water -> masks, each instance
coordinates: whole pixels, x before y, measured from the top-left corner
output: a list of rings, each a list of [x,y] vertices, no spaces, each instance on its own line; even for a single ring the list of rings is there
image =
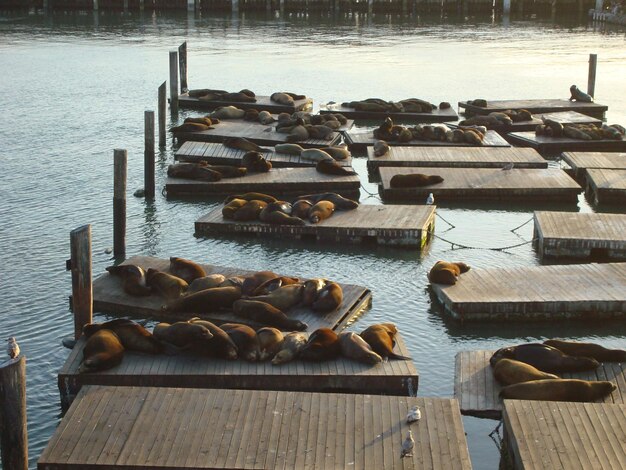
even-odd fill
[[[385,17],[242,16],[124,15],[120,13],[28,15],[0,13],[0,108],[3,112],[0,140],[1,207],[0,246],[4,260],[0,268],[1,338],[16,336],[27,358],[30,464],[32,468],[61,418],[56,375],[69,353],[59,342],[74,330],[67,300],[71,290],[70,275],[64,269],[69,254],[69,230],[92,223],[94,273],[98,276],[113,259],[104,251],[112,246],[112,149],[127,148],[129,157],[128,188],[127,253],[164,257],[176,255],[207,263],[327,278],[368,286],[373,292],[373,306],[358,323],[358,329],[382,320],[398,323],[420,373],[420,395],[450,397],[453,393],[454,356],[459,350],[492,348],[555,336],[603,342],[606,346],[625,347],[626,332],[622,323],[573,322],[461,325],[444,318],[429,296],[426,272],[438,258],[464,261],[475,267],[537,265],[537,257],[528,243],[505,252],[482,249],[452,250],[448,243],[436,239],[423,259],[414,250],[312,245],[292,241],[208,240],[193,237],[193,222],[217,203],[168,200],[159,193],[153,204],[129,195],[143,185],[143,111],[156,108],[157,88],[168,76],[168,51],[188,40],[190,86],[232,89],[249,88],[263,95],[280,90],[306,93],[318,103],[380,96],[391,100],[415,96],[437,103],[477,98],[567,98],[570,84],[586,87],[588,54],[599,53],[596,101],[609,105],[608,121],[626,124],[626,51],[624,30],[609,27],[595,28],[574,22],[561,24],[521,19],[508,23],[488,18],[452,20]],[[532,238],[532,222],[512,231],[532,217],[532,207],[440,208],[437,212],[456,227],[452,229],[438,219],[437,236],[480,249],[520,244]],[[499,453],[488,436],[496,421],[463,418],[474,468],[492,469],[498,466]],[[173,159],[172,142],[157,157],[157,188],[162,188],[166,167]],[[377,192],[374,184],[368,183],[364,157],[354,162],[368,192]],[[577,210],[593,211],[581,196]],[[376,204],[380,201],[363,193],[362,203]]]

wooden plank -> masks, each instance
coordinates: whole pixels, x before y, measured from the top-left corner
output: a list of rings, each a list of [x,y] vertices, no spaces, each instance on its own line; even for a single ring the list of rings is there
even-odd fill
[[[577,178],[585,177],[585,170],[597,168],[606,169],[613,169],[626,170],[626,153],[610,152],[564,152],[561,157],[572,169]]]
[[[429,113],[401,112],[379,112],[357,111],[352,108],[340,105],[327,105],[326,109],[320,106],[320,114],[324,114],[339,113],[348,118],[357,119],[378,119],[382,120],[388,117],[401,122],[413,122],[417,123],[440,122],[454,121],[458,120],[458,116],[455,110],[451,108],[443,109],[438,108]]]
[[[459,102],[458,107],[464,111],[465,115],[469,116],[477,114],[482,115],[497,111],[514,110],[526,109],[533,114],[542,113],[548,113],[568,111],[574,111],[599,119],[603,119],[605,113],[608,109],[608,106],[595,103],[588,103],[578,102],[561,99],[531,99],[527,100],[487,100],[487,107],[480,107],[470,104],[467,101]]]
[[[580,151],[599,152],[603,151],[612,152],[622,152],[626,151],[626,141],[622,140],[600,139],[602,140],[583,140],[566,137],[553,137],[537,135],[533,132],[512,132],[507,135],[507,140],[515,145],[533,148],[542,153],[549,154],[557,154],[567,151]]]
[[[623,204],[626,200],[626,170],[600,169],[586,169],[587,190],[592,194],[593,201],[597,204]]]
[[[223,106],[235,106],[241,109],[249,109],[266,110],[272,113],[278,113],[285,112],[292,113],[296,111],[305,111],[311,109],[313,101],[309,98],[299,100],[295,100],[293,105],[282,105],[271,101],[269,96],[256,96],[256,102],[252,103],[248,103],[232,101],[204,100],[191,97],[187,94],[183,94],[178,96],[178,103],[181,108],[208,110],[217,108]]]
[[[455,360],[455,371],[463,370],[462,376],[455,372],[454,391],[454,398],[459,401],[462,414],[484,418],[500,419],[502,412],[502,402],[498,395],[502,388],[498,382],[494,379],[492,369],[489,363],[489,359],[495,351],[489,350],[476,350],[474,351],[462,351],[457,354]],[[604,381],[612,381],[618,388],[605,398],[597,400],[596,403],[621,404],[626,404],[626,389],[620,386],[626,378],[626,363],[602,363],[600,367],[594,371],[586,372],[556,374],[564,378]],[[482,401],[475,400],[475,396],[482,396]]]

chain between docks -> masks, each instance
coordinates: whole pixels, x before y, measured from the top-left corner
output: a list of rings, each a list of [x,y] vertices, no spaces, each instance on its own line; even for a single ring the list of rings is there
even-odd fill
[[[450,244],[454,250],[456,246],[457,248],[464,249],[488,250],[495,251],[505,251],[509,249],[514,248],[532,243],[536,239],[534,238],[529,241],[527,241],[517,244],[501,247],[494,247],[496,248],[488,247],[482,247],[470,246],[450,241],[435,234],[433,234],[433,237]]]

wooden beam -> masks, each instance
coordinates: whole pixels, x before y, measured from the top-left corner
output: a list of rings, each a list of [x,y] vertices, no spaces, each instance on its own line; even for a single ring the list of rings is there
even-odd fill
[[[144,116],[144,184],[145,198],[148,199],[153,200],[155,196],[155,116],[154,111],[145,111]]]
[[[91,234],[91,225],[84,225],[70,232],[71,257],[70,266],[72,277],[72,308],[74,315],[74,336],[77,340],[82,334],[82,329],[85,324],[92,322],[93,308],[92,265]]]
[[[26,403],[26,373],[25,368],[26,360],[24,355],[18,355],[17,357],[0,364],[0,437],[2,466],[4,470],[28,470],[28,445]]]
[[[124,256],[125,252],[126,211],[126,191],[127,169],[127,151],[123,149],[114,149],[114,196],[113,200],[114,218],[114,256]]]

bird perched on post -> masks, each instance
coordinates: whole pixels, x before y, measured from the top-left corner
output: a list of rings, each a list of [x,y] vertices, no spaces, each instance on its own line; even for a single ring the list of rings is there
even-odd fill
[[[409,429],[407,436],[402,445],[401,458],[405,457],[406,456],[413,456],[412,452],[414,447],[415,442],[412,435],[412,431],[410,430]]]
[[[20,355],[20,349],[14,337],[10,337],[8,340],[8,345],[7,350],[8,354],[12,360],[13,359]]]
[[[416,405],[412,407],[412,408],[408,413],[406,417],[406,421],[408,424],[412,423],[421,419],[421,412],[418,405]]]
[[[429,194],[427,198],[426,203],[427,205],[431,205],[434,204],[434,197],[433,193],[429,193]]]

